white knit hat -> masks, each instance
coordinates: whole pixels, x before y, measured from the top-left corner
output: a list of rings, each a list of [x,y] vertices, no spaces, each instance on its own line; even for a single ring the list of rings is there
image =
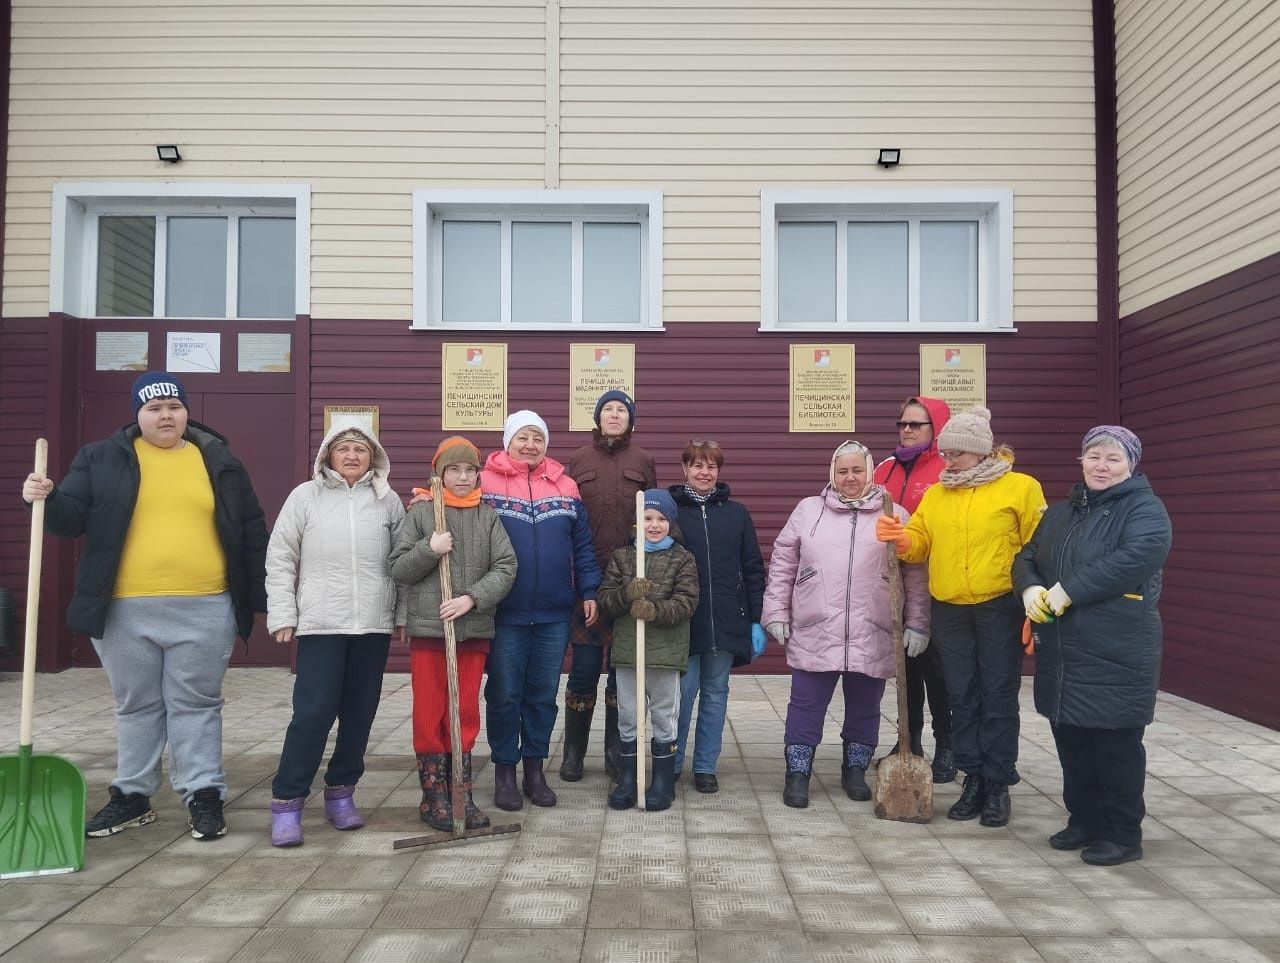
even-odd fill
[[[523,409],[510,414],[504,423],[503,444],[504,451],[509,448],[512,439],[522,428],[533,427],[541,432],[548,446],[550,441],[548,429],[544,421],[535,411]]]

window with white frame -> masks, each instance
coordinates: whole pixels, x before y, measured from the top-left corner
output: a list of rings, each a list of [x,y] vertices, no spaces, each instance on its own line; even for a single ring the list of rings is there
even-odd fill
[[[414,192],[414,326],[462,328],[629,328],[661,326],[661,195],[655,192],[543,190],[515,191],[459,190],[419,190]]]
[[[84,317],[264,319],[292,318],[309,310],[309,188],[277,185],[55,184],[50,309]]]
[[[762,269],[762,327],[780,329],[918,330],[951,331],[1012,328],[1012,190],[951,190],[835,191],[771,190],[761,191]]]

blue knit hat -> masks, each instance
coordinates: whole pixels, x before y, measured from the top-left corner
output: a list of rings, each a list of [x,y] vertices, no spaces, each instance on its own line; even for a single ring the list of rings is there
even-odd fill
[[[189,409],[185,388],[177,378],[169,373],[161,371],[152,371],[140,375],[134,382],[131,391],[132,409],[135,422],[141,408],[149,401],[162,398],[176,398],[184,407]]]
[[[604,393],[598,400],[595,406],[593,418],[595,425],[599,427],[602,408],[610,401],[618,401],[626,407],[629,417],[628,428],[633,429],[635,425],[636,408],[634,400],[624,391],[617,389],[613,389]]]
[[[646,510],[652,509],[661,513],[667,520],[673,524],[677,522],[677,510],[675,502],[667,490],[661,488],[646,490],[644,494],[644,506]]]

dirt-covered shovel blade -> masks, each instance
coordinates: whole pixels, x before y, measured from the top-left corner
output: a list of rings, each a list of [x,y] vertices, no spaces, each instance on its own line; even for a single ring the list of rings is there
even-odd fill
[[[32,737],[40,572],[42,556],[44,501],[35,501],[32,511],[19,750],[18,755],[0,757],[0,879],[76,872],[84,867],[86,785],[82,772],[69,761],[57,756],[32,753]],[[36,443],[35,472],[44,476],[47,466],[47,442],[41,438]]]
[[[903,584],[895,545],[888,542],[887,551],[890,581],[890,601],[893,624],[893,643],[896,653],[896,684],[898,708],[898,752],[880,760],[877,767],[873,798],[874,813],[878,818],[917,823],[931,822],[933,811],[933,793],[932,770],[926,760],[911,753],[907,728],[908,722],[903,606]],[[884,514],[892,517],[892,501],[887,492],[884,497]]]

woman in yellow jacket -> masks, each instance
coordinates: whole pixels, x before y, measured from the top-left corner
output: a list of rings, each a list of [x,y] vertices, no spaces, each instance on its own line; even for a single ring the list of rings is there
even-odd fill
[[[887,516],[879,519],[876,532],[881,541],[894,542],[900,558],[909,563],[928,562],[933,642],[939,646],[951,705],[955,765],[966,774],[960,797],[948,812],[949,819],[966,820],[980,816],[982,826],[997,827],[1007,824],[1010,812],[1008,787],[1021,779],[1016,771],[1022,655],[1020,632],[1025,613],[1020,599],[1012,592],[1011,567],[1014,557],[1033,534],[1047,505],[1040,485],[1033,477],[1012,471],[1012,451],[1006,446],[994,447],[989,410],[980,407],[952,417],[936,439],[945,467],[937,483],[929,488],[907,525]]]

